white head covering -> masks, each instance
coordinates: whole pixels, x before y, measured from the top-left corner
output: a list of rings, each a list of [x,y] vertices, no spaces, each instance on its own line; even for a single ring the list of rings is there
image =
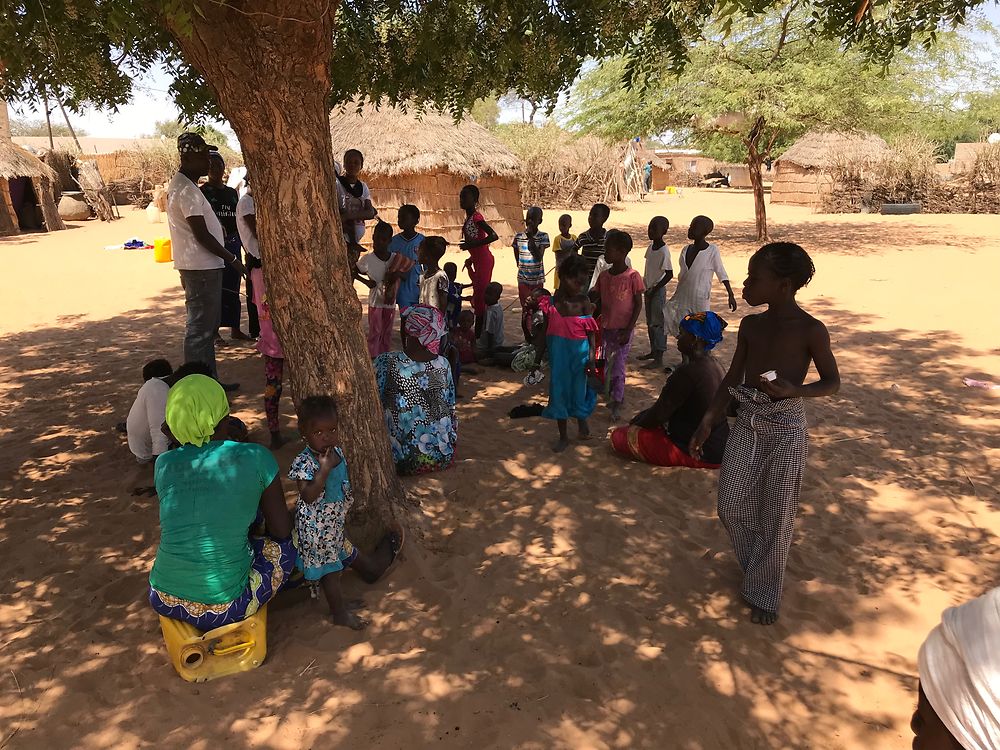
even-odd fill
[[[930,634],[920,650],[918,662],[921,685],[931,705],[946,727],[966,750],[995,750],[1000,747],[1000,587],[963,605],[945,610],[941,623]]]

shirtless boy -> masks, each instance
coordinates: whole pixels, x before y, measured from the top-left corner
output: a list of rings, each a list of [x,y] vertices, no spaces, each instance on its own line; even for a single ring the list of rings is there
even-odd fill
[[[826,327],[799,307],[794,294],[811,280],[816,269],[806,251],[796,244],[779,242],[762,246],[750,260],[742,298],[751,306],[768,305],[767,311],[743,318],[732,363],[712,404],[691,441],[690,454],[699,458],[703,444],[733,397],[738,403],[737,419],[726,445],[719,481],[718,514],[728,532],[744,575],[740,593],[752,608],[752,622],[768,626],[777,621],[785,568],[791,544],[808,444],[803,398],[831,396],[840,389],[840,376]],[[804,382],[811,364],[815,365],[819,379],[809,383]]]

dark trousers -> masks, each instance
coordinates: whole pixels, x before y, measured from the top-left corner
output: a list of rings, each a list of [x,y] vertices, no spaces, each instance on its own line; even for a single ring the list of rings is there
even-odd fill
[[[261,268],[261,261],[248,252],[246,254],[246,267],[248,272],[248,276],[246,280],[246,303],[248,322],[248,334],[253,338],[258,338],[260,334],[260,327],[257,307],[254,303],[254,288],[249,273],[253,268]]]

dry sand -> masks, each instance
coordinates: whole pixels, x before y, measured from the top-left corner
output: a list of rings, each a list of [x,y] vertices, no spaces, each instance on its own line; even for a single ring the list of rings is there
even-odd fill
[[[772,236],[800,241],[813,253],[819,273],[801,300],[829,325],[845,383],[839,396],[809,404],[812,446],[781,622],[770,630],[751,625],[735,594],[738,572],[716,513],[714,474],[631,464],[614,458],[600,440],[556,458],[548,450],[555,427],[539,420],[509,421],[510,407],[545,395],[498,370],[469,380],[460,410],[460,461],[452,471],[409,481],[411,540],[405,565],[373,589],[350,580],[348,592],[365,594],[374,623],[363,636],[326,625],[319,604],[294,594],[271,606],[268,661],[259,670],[199,686],[181,682],[167,663],[155,616],[145,603],[147,574],[158,538],[156,501],[130,496],[137,472],[113,426],[129,409],[143,361],[162,354],[179,361],[183,323],[177,275],[142,251],[105,251],[103,245],[165,232],[136,212],[112,226],[90,222],[61,233],[0,240],[0,390],[0,545],[5,575],[0,586],[0,748],[221,747],[684,748],[909,748],[917,646],[945,608],[998,584],[1000,513],[996,468],[1000,463],[999,394],[962,387],[963,374],[1000,381],[995,284],[1000,264],[997,216],[819,216],[801,208],[773,207]],[[669,215],[674,258],[691,216],[706,212],[717,221],[716,239],[738,290],[752,243],[751,201],[747,194],[693,191],[616,209],[609,225],[633,231],[640,268],[646,221],[654,212]],[[222,353],[222,374],[245,384],[233,405],[262,440],[262,365],[251,348],[233,347]],[[663,378],[632,371],[626,396],[630,412],[654,398]],[[514,270],[510,251],[498,250],[497,276],[511,297]],[[718,355],[728,363],[742,306]],[[609,424],[601,406],[593,421],[600,434]],[[299,448],[293,443],[278,455],[285,467]],[[554,233],[557,212],[547,213],[545,226]]]

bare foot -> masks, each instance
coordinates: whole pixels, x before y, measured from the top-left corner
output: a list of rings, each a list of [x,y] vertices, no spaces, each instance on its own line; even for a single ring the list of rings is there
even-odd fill
[[[611,411],[610,418],[612,423],[618,423],[621,419],[620,412],[620,408],[617,404],[611,407]]]
[[[751,619],[752,623],[768,626],[777,622],[779,616],[777,612],[768,611],[753,605],[751,615]]]
[[[588,441],[592,439],[592,436],[589,430],[581,430],[578,434],[578,439],[581,441]]]
[[[639,369],[648,370],[654,370],[662,368],[663,366],[662,360],[653,359]]]
[[[357,631],[365,629],[370,623],[367,619],[359,616],[353,612],[346,609],[343,612],[331,614],[331,618],[336,625],[344,626]]]
[[[364,608],[365,604],[364,599],[359,598],[345,601],[344,604],[345,608],[349,610],[356,610]]]
[[[565,451],[569,447],[569,443],[568,439],[564,438],[560,438],[553,446],[552,450],[556,453],[560,453]]]
[[[578,439],[582,441],[587,441],[591,439],[591,434],[587,420],[577,420],[578,428]]]

